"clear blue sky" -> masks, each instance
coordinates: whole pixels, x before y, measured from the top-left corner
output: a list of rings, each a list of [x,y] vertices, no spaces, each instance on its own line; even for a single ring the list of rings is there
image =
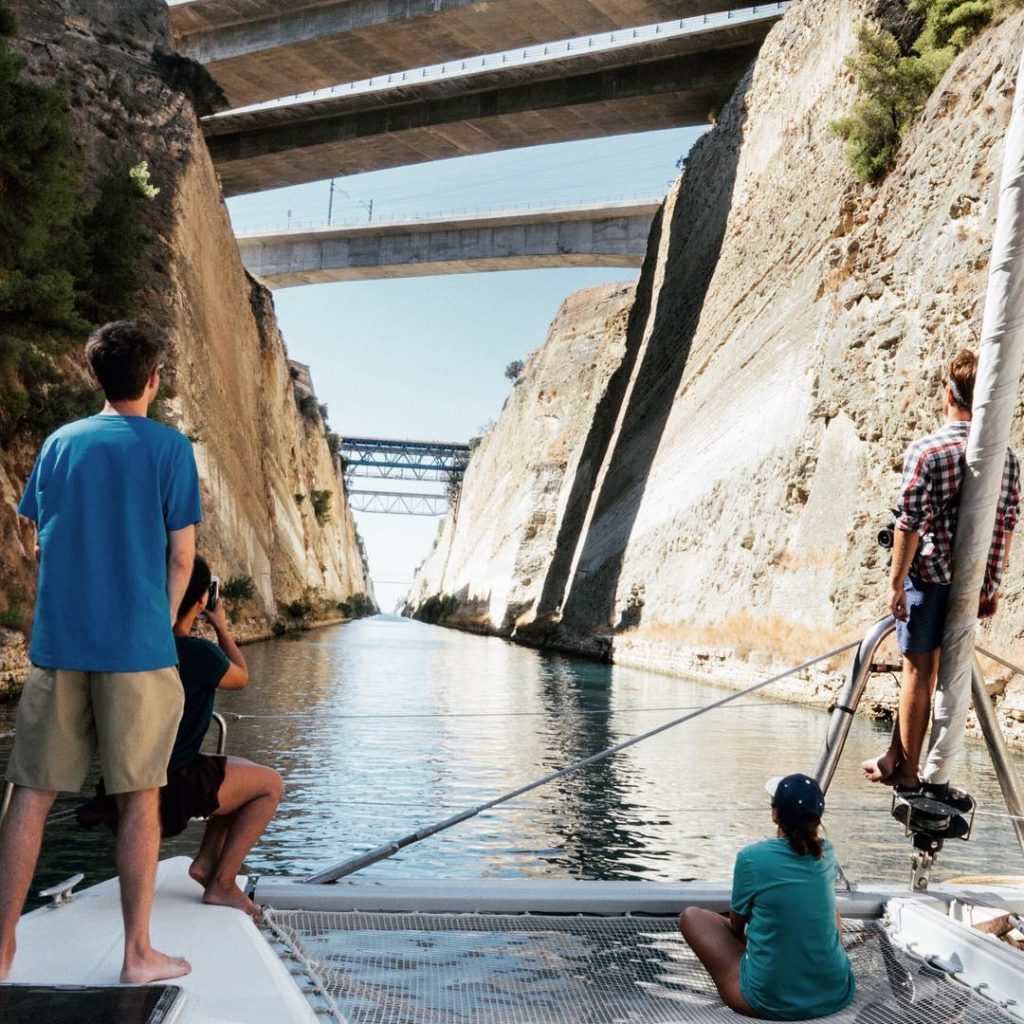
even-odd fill
[[[562,300],[577,289],[636,276],[629,270],[598,268],[524,271],[315,285],[278,290],[273,297],[290,356],[310,365],[319,400],[328,404],[331,429],[341,433],[458,441],[467,440],[498,415],[510,385],[503,375],[506,365],[539,347]],[[701,134],[701,129],[673,130],[538,147],[437,162],[336,179],[332,221],[366,221],[371,199],[374,221],[516,205],[662,195],[677,174],[676,162]],[[408,580],[428,550],[437,527],[437,520],[362,514],[356,516],[368,549],[373,577]],[[234,198],[228,204],[237,231],[327,221],[329,181]],[[377,589],[381,607],[388,611],[406,587],[381,581]]]

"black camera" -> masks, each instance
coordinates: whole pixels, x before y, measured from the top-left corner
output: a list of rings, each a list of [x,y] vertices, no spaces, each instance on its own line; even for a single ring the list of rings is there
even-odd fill
[[[876,542],[882,548],[888,550],[892,549],[894,542],[894,534],[896,526],[896,521],[900,514],[899,509],[890,509],[892,520],[887,526],[879,530],[876,536]]]
[[[207,598],[206,609],[210,611],[214,611],[219,601],[219,578],[216,576],[212,576]]]

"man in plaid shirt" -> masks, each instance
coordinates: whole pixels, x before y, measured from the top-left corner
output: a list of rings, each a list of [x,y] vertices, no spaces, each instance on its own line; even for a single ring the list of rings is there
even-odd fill
[[[957,520],[959,487],[964,473],[977,364],[975,353],[961,349],[949,364],[944,394],[945,423],[938,431],[910,445],[905,456],[902,487],[895,529],[887,604],[897,623],[897,641],[904,658],[898,717],[890,747],[881,757],[865,761],[862,766],[868,780],[911,789],[923,787],[930,797],[951,800],[948,780],[939,784],[921,783],[919,764],[937,677],[948,598],[952,581],[952,549]],[[998,507],[979,605],[979,617],[991,617],[998,607],[1000,581],[1007,561],[1020,507],[1020,470],[1017,456],[1007,448]]]

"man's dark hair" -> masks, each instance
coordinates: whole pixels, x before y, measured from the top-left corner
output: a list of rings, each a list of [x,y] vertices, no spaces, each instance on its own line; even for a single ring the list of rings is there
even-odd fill
[[[168,337],[157,328],[130,320],[123,320],[105,324],[90,336],[85,351],[95,376],[108,400],[112,402],[137,399],[141,396],[150,375],[157,366],[168,347]]]
[[[176,618],[180,620],[200,601],[210,588],[212,577],[209,565],[203,558],[197,555],[194,560],[190,581],[178,609]]]

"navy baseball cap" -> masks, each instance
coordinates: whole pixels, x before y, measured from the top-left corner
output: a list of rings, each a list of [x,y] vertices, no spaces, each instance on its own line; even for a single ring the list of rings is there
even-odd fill
[[[772,799],[772,805],[778,810],[780,819],[786,824],[804,824],[813,825],[819,822],[825,808],[824,796],[818,782],[813,778],[803,774],[796,773],[783,777],[778,777],[768,780],[765,787]]]

